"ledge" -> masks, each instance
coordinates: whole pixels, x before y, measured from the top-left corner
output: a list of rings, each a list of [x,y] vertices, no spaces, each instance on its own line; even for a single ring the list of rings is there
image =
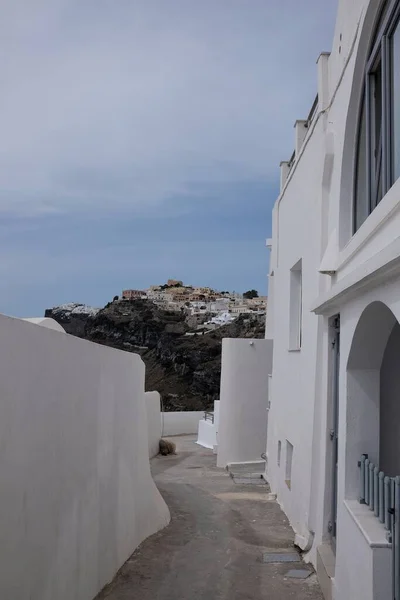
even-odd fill
[[[367,505],[364,505],[355,500],[344,500],[344,504],[348,512],[371,548],[391,548],[391,543],[389,543],[386,537],[387,531]]]
[[[347,275],[334,284],[330,290],[320,296],[312,305],[310,310],[318,314],[332,314],[339,309],[340,305],[358,294],[361,290],[370,289],[397,275],[400,271],[400,236],[365,262],[360,265]]]
[[[351,238],[347,244],[339,254],[339,263],[336,269],[338,271],[346,265],[366,244],[381,228],[400,208],[400,179],[394,183],[394,184],[376,207],[370,214],[361,226]]]

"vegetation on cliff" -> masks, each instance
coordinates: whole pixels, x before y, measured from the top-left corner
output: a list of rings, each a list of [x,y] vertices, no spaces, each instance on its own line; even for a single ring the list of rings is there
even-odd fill
[[[214,400],[219,398],[221,363],[221,346],[223,337],[238,338],[264,338],[264,317],[245,315],[239,317],[232,323],[210,332],[197,334],[190,330],[183,313],[164,311],[145,299],[121,302],[112,302],[103,309],[97,310],[81,305],[66,305],[46,310],[45,316],[53,318],[62,325],[68,333],[98,343],[127,351],[140,353],[146,365],[146,390],[156,390],[160,392],[165,410],[199,410],[211,408]]]

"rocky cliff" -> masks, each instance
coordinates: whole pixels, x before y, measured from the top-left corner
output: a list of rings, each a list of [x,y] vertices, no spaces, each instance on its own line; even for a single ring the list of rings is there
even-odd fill
[[[219,395],[221,363],[221,342],[223,337],[258,338],[264,337],[264,317],[244,315],[230,324],[205,334],[194,334],[187,323],[184,314],[162,310],[150,302],[142,299],[128,302],[112,302],[103,309],[95,309],[79,304],[70,304],[46,310],[45,315],[54,319],[61,324],[68,333],[95,342],[123,350],[140,353],[146,365],[146,390],[159,390],[162,398],[165,410],[200,410],[210,408]]]

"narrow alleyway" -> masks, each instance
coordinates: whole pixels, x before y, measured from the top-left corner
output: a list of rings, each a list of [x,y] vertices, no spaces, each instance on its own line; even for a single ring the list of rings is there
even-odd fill
[[[264,562],[264,553],[293,553],[293,534],[284,515],[275,501],[271,500],[267,485],[251,485],[234,482],[227,472],[215,467],[216,457],[209,451],[196,445],[193,435],[175,438],[178,455],[156,458],[151,462],[154,478],[171,511],[172,521],[166,529],[146,540],[128,561],[111,584],[98,596],[97,600],[277,600],[321,600],[322,596],[313,571],[305,580],[286,577],[290,570],[311,569],[302,563],[288,563]]]

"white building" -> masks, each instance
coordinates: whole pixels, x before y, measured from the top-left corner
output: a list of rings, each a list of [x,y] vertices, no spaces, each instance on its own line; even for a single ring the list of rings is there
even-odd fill
[[[373,464],[367,475],[380,471],[392,478],[400,473],[400,282],[400,0],[340,0],[332,54],[322,54],[318,61],[318,97],[308,118],[295,123],[295,153],[290,161],[281,163],[281,191],[274,208],[269,284],[269,305],[266,337],[274,341],[267,448],[267,477],[297,535],[296,542],[305,550],[306,556],[315,566],[326,597],[338,600],[390,600],[400,597],[392,588],[392,552],[394,547],[394,585],[400,586],[400,491],[395,509],[396,544],[391,545],[381,518],[391,519],[377,476],[366,493],[361,491],[360,462],[364,453]],[[372,504],[367,493],[372,492],[374,507],[359,502],[360,498]]]
[[[228,312],[223,312],[214,317],[212,317],[210,321],[206,324],[210,324],[218,326],[222,326],[230,323],[234,321],[236,317],[230,313]]]
[[[173,300],[173,296],[171,293],[161,290],[153,290],[151,289],[147,291],[147,298],[156,302],[160,301],[161,302],[168,302]]]
[[[233,315],[238,316],[242,314],[250,314],[256,312],[255,310],[246,304],[238,304],[234,303],[236,304],[232,304],[229,306],[229,310]]]

